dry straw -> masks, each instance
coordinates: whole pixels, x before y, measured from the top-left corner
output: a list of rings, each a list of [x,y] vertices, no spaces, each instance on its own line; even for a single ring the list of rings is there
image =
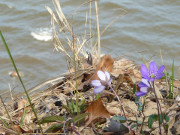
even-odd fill
[[[55,13],[50,7],[46,6],[46,8],[51,16],[51,22],[53,31],[54,43],[55,49],[68,57],[71,63],[73,63],[73,55],[72,55],[75,51],[75,59],[78,64],[81,63],[82,59],[87,58],[87,54],[86,51],[88,48],[92,56],[98,58],[98,60],[99,60],[101,53],[101,46],[100,39],[103,33],[116,21],[127,13],[124,9],[120,9],[121,13],[104,28],[102,32],[100,31],[98,7],[98,1],[96,0],[91,0],[84,3],[80,5],[77,9],[81,8],[80,7],[89,3],[90,7],[89,10],[89,14],[86,14],[86,19],[86,23],[89,22],[89,32],[87,35],[86,30],[84,36],[78,36],[74,33],[73,32],[73,26],[68,21],[66,17],[62,11],[61,5],[59,1],[60,0],[52,0],[55,8]],[[94,2],[95,6],[96,21],[97,35],[97,41],[95,42],[91,41],[95,39],[96,39],[95,34],[93,36],[92,32],[93,33],[91,29],[93,24],[92,21],[92,9],[91,11],[92,6],[91,2]],[[60,35],[64,35],[65,38],[59,38]],[[76,12],[78,10],[75,10],[75,14]]]

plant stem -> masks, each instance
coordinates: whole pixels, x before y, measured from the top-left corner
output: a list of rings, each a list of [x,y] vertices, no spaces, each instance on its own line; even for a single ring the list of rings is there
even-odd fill
[[[161,129],[160,116],[161,118],[160,113],[159,107],[160,109],[158,100],[157,95],[155,89],[154,82],[152,82],[153,86],[153,92],[154,90],[155,97],[157,104],[158,115],[159,127],[159,131],[160,135],[162,135]],[[163,119],[162,118],[162,120],[163,120]]]
[[[144,96],[144,100],[142,108],[143,120],[141,126],[140,133],[142,133],[142,131],[144,123],[145,118],[144,111],[145,101],[146,103],[146,98]]]
[[[75,75],[76,85],[76,103],[77,113],[81,112],[79,110],[78,103],[79,105],[79,101],[78,98],[79,100],[78,92],[78,88],[77,84],[78,86],[77,81],[77,75],[76,62],[75,48],[75,43],[74,45],[75,41],[74,32],[72,36],[73,36],[73,54],[74,68]],[[72,30],[73,32],[73,29]]]
[[[101,49],[100,46],[100,33],[99,24],[98,11],[98,7],[97,0],[95,0],[95,4],[96,14],[97,26],[98,40],[98,59],[100,59],[101,50],[99,49]]]
[[[155,91],[154,89],[156,101],[159,107],[160,113],[161,115],[160,116],[162,120],[163,126],[166,133],[166,135],[167,135],[166,128],[165,130],[164,118],[161,107],[160,103],[157,97],[157,95]]]
[[[129,127],[128,121],[126,117],[125,111],[124,110],[123,105],[119,97],[116,92],[112,87],[112,86],[109,85],[110,89],[113,91],[117,98],[121,106],[121,108],[123,112],[123,114],[125,118],[127,126],[129,130],[129,134],[131,132],[130,125]]]
[[[0,95],[1,101],[7,114],[9,118],[11,124],[13,125],[13,122],[9,113],[4,103],[4,101],[3,101],[1,96]]]
[[[10,51],[6,42],[0,30],[0,34],[5,47],[9,56],[15,70],[17,74],[22,86],[27,97],[29,103],[36,118],[41,132],[43,135],[43,131],[41,125],[39,124],[39,120],[36,112],[32,103],[29,95],[21,78],[15,63]]]

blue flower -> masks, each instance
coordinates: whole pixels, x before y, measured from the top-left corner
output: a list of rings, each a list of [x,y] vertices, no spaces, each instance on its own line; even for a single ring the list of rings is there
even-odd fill
[[[164,73],[163,72],[165,68],[165,66],[163,65],[158,69],[157,70],[157,66],[155,62],[153,60],[149,65],[149,72],[147,68],[143,63],[141,66],[141,70],[142,78],[147,79],[150,81],[154,81],[155,79],[159,79],[164,76]]]
[[[110,78],[110,74],[109,73],[105,71],[105,72],[99,70],[97,73],[98,76],[100,80],[93,80],[92,79],[91,84],[95,87],[93,91],[95,94],[100,93],[108,86],[111,85],[112,79]]]
[[[140,88],[140,92],[137,92],[136,94],[138,97],[143,96],[147,94],[151,88],[149,81],[146,79],[142,79],[142,80],[138,85]]]

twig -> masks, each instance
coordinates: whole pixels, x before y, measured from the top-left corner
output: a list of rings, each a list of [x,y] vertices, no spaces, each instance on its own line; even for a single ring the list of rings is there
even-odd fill
[[[157,96],[154,85],[154,82],[152,82],[153,86],[153,92],[154,92],[157,104],[158,115],[159,127],[159,131],[160,135],[162,135],[161,128],[160,118],[162,117],[162,113],[160,116],[160,107]],[[163,120],[163,119],[162,118],[162,120]]]
[[[164,118],[163,114],[160,103],[157,96],[155,89],[154,85],[155,87],[155,85],[153,81],[153,84],[154,92],[157,104],[159,107],[160,108],[156,108],[160,111],[162,120],[164,130],[165,130],[166,135],[167,135],[167,131],[165,129]]]
[[[129,127],[128,121],[126,117],[125,111],[124,110],[123,105],[119,97],[116,92],[112,87],[112,86],[109,85],[110,89],[113,91],[117,98],[121,106],[121,108],[123,112],[123,114],[125,118],[127,126],[129,130],[129,134],[131,132],[130,125]]]
[[[3,102],[1,95],[0,97],[1,101],[8,116],[11,124],[13,125],[13,122],[11,116],[10,116],[8,111],[4,103],[4,100]]]
[[[100,49],[100,35],[99,24],[98,11],[98,7],[97,0],[95,0],[95,4],[96,14],[97,26],[98,40],[98,59],[100,59],[101,50]]]

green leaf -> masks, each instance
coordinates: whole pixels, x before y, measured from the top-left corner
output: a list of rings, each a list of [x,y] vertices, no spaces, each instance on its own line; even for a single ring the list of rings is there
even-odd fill
[[[142,106],[138,106],[138,111],[142,111]]]
[[[133,87],[133,94],[137,93],[136,92],[136,84],[134,84]]]
[[[55,124],[51,126],[47,129],[46,129],[45,133],[52,133],[56,132],[62,128],[63,127],[63,123],[57,123],[59,124]]]
[[[124,116],[114,116],[112,119],[120,121],[122,123],[126,122],[126,120]]]
[[[131,128],[132,129],[135,127],[137,127],[137,124],[136,123],[132,125]]]
[[[75,125],[78,121],[79,122],[85,118],[88,114],[89,113],[82,113],[84,114],[80,114],[76,115],[72,120],[74,124],[75,122]]]
[[[83,105],[83,104],[85,101],[86,100],[81,100],[78,104],[79,106]]]
[[[97,101],[99,99],[101,94],[99,93],[98,92],[96,99]]]
[[[170,118],[169,116],[165,115],[164,114],[164,118],[166,122],[169,122]]]
[[[62,116],[48,116],[43,118],[38,122],[41,124],[53,122],[61,121],[61,122],[65,120]]]
[[[142,121],[139,121],[138,119],[137,123],[138,125],[142,124]]]
[[[148,127],[151,128],[152,128],[153,122],[154,124],[154,119],[155,121],[154,115],[150,115],[148,119]]]
[[[157,114],[153,114],[154,120],[157,121],[158,121],[159,117],[158,119],[159,116]],[[160,119],[161,117],[160,121],[162,121],[162,118],[160,113]]]
[[[165,124],[164,127],[166,131],[168,131],[169,125],[167,124]]]

